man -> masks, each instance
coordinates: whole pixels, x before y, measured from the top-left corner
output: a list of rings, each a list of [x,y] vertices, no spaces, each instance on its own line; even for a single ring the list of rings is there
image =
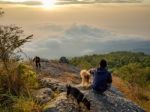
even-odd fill
[[[102,59],[104,60],[101,60],[99,64],[100,64],[100,67],[96,69],[93,73],[94,77],[93,78],[93,82],[92,87],[94,91],[101,94],[107,90],[110,86],[112,82],[112,78],[111,74],[107,71],[107,64],[106,60]]]
[[[40,61],[40,57],[36,56],[35,57],[33,60],[33,62],[35,62],[37,70],[39,68],[40,70],[41,66]]]

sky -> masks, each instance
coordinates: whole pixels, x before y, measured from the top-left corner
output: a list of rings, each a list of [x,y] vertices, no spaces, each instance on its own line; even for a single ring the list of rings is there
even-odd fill
[[[51,1],[51,2],[55,1],[57,3],[62,5],[63,4],[86,4],[101,3],[150,3],[150,0],[46,0],[47,1]],[[37,2],[41,2],[45,0],[1,0],[3,2],[21,2],[19,3],[23,2],[22,3],[28,2],[29,4],[29,2],[33,4],[31,5],[35,5],[39,3]]]
[[[113,2],[114,1],[137,1],[135,0],[56,0],[59,2],[65,1],[68,2],[76,1],[77,2],[98,2],[109,1]],[[41,0],[2,0],[0,1],[5,1],[18,2],[31,1],[43,1]],[[142,0],[148,2],[150,0]]]
[[[14,24],[21,27],[24,31],[26,35],[32,34],[35,36],[31,42],[24,45],[23,49],[28,56],[32,57],[36,55],[40,56],[40,57],[52,59],[61,57],[62,56],[72,57],[77,56],[96,53],[105,53],[115,51],[127,50],[132,51],[141,51],[146,53],[150,53],[150,46],[149,48],[150,40],[150,0],[58,0],[60,1],[44,0],[0,0],[0,7],[2,7],[5,12],[4,16],[0,18],[0,25],[7,25]]]

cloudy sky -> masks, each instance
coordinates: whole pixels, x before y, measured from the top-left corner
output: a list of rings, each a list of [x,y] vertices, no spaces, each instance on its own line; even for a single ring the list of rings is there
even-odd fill
[[[136,2],[140,3],[138,2],[143,3],[149,3],[149,0],[55,0],[55,2],[59,4],[64,4],[62,3],[66,4],[64,3],[69,4],[78,4],[78,3],[82,4],[83,2],[83,4],[90,3],[138,3]],[[34,2],[36,5],[36,3],[44,1],[45,0],[0,0],[3,2],[21,2],[19,3],[23,2],[21,3],[29,2],[27,3],[31,2],[29,3],[33,2],[32,3]],[[50,0],[48,1],[52,1],[54,0]]]
[[[78,56],[87,54],[100,53],[105,53],[113,51],[124,50],[138,51],[142,51],[146,53],[150,53],[150,5],[150,0],[56,0],[0,0],[0,6],[5,10],[5,15],[0,18],[0,25],[7,25],[14,24],[20,26],[25,32],[25,34],[34,34],[34,39],[29,43],[24,46],[24,50],[28,56],[33,56],[38,55],[45,58],[58,58],[61,56]]]

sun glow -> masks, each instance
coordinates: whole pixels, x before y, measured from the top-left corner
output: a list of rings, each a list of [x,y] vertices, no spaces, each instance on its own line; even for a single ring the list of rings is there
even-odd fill
[[[50,8],[54,6],[55,4],[55,0],[41,0],[41,1],[43,5],[43,7],[48,8]]]

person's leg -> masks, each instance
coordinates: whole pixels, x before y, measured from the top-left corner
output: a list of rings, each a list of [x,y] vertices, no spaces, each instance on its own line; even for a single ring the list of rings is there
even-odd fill
[[[92,91],[96,94],[105,95],[103,93],[105,92],[100,90],[95,90],[92,86]]]
[[[39,61],[39,68],[41,68],[41,65]]]
[[[36,68],[38,68],[38,62],[34,62],[36,63]]]

